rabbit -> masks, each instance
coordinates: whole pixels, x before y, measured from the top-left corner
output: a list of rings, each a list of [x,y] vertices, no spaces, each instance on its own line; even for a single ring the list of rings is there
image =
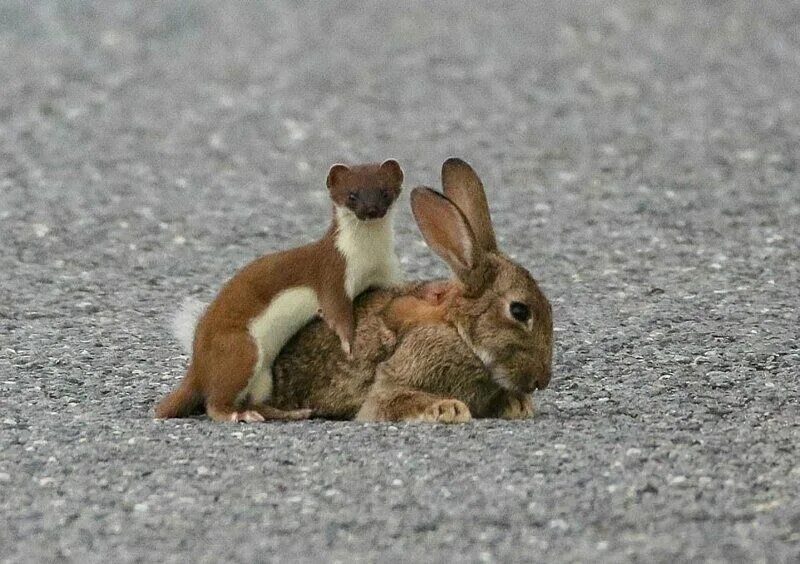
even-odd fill
[[[449,264],[455,280],[412,283],[396,288],[371,290],[355,300],[355,357],[349,361],[341,351],[335,335],[319,322],[312,322],[292,338],[277,357],[273,369],[275,384],[270,404],[282,410],[312,409],[317,416],[364,421],[400,421],[463,422],[475,417],[522,418],[532,416],[531,391],[544,389],[550,381],[552,360],[552,308],[530,273],[498,250],[483,185],[474,170],[465,161],[451,157],[442,166],[443,195],[427,187],[414,188],[410,199],[414,218],[429,247]]]

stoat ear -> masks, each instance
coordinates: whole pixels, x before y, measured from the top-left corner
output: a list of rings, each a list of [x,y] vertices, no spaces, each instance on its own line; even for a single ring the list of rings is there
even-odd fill
[[[327,185],[328,189],[331,189],[338,185],[341,181],[351,170],[344,164],[337,163],[332,166],[329,170],[327,178]]]
[[[389,175],[391,180],[398,185],[402,184],[404,177],[403,172],[399,164],[396,160],[392,159],[387,159],[380,165],[380,169]]]

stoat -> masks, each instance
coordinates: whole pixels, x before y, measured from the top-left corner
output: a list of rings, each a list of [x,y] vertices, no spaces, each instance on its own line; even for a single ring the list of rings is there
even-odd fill
[[[329,169],[327,185],[333,204],[332,224],[323,237],[317,241],[294,249],[265,255],[246,265],[225,284],[201,317],[195,330],[190,366],[178,387],[158,403],[154,411],[158,418],[184,417],[204,410],[213,419],[219,421],[262,421],[266,419],[299,419],[311,416],[310,410],[281,411],[268,405],[273,385],[271,367],[280,350],[292,336],[318,314],[335,330],[346,353],[351,354],[354,329],[353,298],[370,287],[390,287],[402,281],[399,264],[394,251],[392,206],[401,192],[403,173],[398,163],[390,159],[382,163],[351,166],[336,164]]]

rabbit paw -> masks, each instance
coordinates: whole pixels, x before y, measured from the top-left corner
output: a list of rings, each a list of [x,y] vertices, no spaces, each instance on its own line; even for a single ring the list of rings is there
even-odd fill
[[[472,417],[467,405],[458,400],[452,399],[444,399],[436,402],[428,407],[423,414],[421,420],[429,422],[452,423],[461,423],[470,421]]]
[[[533,416],[533,406],[531,396],[522,394],[509,394],[506,403],[503,407],[499,417],[506,419],[525,419]]]

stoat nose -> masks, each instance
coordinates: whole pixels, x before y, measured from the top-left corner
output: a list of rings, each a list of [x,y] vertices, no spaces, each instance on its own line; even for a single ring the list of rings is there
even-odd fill
[[[370,206],[367,210],[367,216],[372,219],[377,219],[382,217],[385,215],[386,211],[384,208],[376,206]]]

